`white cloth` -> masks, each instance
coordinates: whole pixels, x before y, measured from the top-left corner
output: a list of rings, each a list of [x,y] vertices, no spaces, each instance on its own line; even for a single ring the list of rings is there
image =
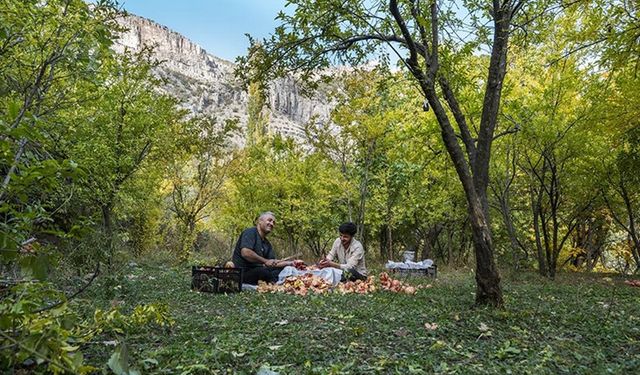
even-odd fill
[[[430,268],[433,264],[433,260],[429,259],[424,260],[419,262],[405,261],[407,262],[394,262],[390,260],[386,263],[385,267],[388,269],[426,269]]]
[[[257,285],[255,285],[243,283],[242,286],[242,291],[257,291]]]
[[[279,277],[277,284],[282,284],[287,277],[292,276],[298,276],[306,274],[311,274],[319,276],[334,286],[336,286],[341,281],[343,270],[330,267],[318,270],[307,270],[303,271],[299,270],[292,266],[287,266],[280,272]]]

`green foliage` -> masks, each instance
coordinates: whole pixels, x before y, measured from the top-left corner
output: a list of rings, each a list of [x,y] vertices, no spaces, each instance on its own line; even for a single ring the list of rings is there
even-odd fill
[[[536,240],[526,244],[531,248],[536,248],[539,271],[552,277],[557,267],[561,252],[570,246],[570,236],[585,213],[597,210],[598,181],[590,179],[593,170],[588,167],[597,163],[598,155],[604,151],[603,138],[599,138],[597,125],[589,121],[588,89],[592,83],[586,71],[581,70],[575,56],[544,69],[542,60],[564,46],[557,41],[551,40],[538,50],[529,49],[527,55],[517,60],[518,64],[513,67],[514,79],[508,81],[506,106],[503,110],[504,119],[514,125],[519,131],[514,139],[504,139],[503,147],[508,147],[512,157],[495,165],[495,176],[504,180],[513,179],[513,186],[507,187],[528,197],[528,201],[520,200],[517,205],[528,207],[531,213],[524,221],[521,215],[516,225],[531,228]],[[510,175],[497,176],[504,171],[509,171]],[[584,139],[590,139],[586,145]]]
[[[153,330],[130,335],[127,344],[135,356],[130,358],[130,365],[146,374],[190,372],[194,373],[221,372],[255,373],[262,367],[284,374],[315,373],[407,373],[411,371],[426,373],[497,373],[516,372],[530,374],[567,372],[581,374],[608,372],[619,373],[634,372],[640,364],[637,357],[637,328],[640,311],[640,293],[616,277],[611,279],[598,275],[561,273],[554,282],[529,271],[505,276],[506,310],[469,309],[468,297],[474,290],[473,271],[439,270],[439,280],[412,278],[406,280],[412,284],[432,284],[431,288],[422,289],[414,296],[382,292],[369,295],[341,295],[301,296],[251,293],[212,295],[188,291],[190,273],[187,268],[154,267],[142,265],[131,274],[139,276],[130,284],[123,303],[158,301],[168,304],[175,323],[169,335]],[[100,353],[98,348],[93,348],[90,365],[103,366],[112,353]],[[435,330],[425,328],[425,323],[438,324]],[[109,303],[98,298],[97,303]]]
[[[216,218],[217,226],[237,235],[243,229],[251,225],[259,213],[265,211],[273,211],[276,215],[278,223],[274,235],[286,242],[286,252],[294,253],[306,247],[317,257],[327,250],[327,244],[335,234],[335,229],[343,219],[342,209],[337,203],[344,191],[340,173],[330,164],[318,155],[304,155],[300,147],[291,141],[275,136],[245,149],[242,157],[238,159],[237,169],[225,188],[226,192],[225,203],[222,207],[222,214]]]
[[[12,370],[33,363],[38,372],[61,373],[87,373],[93,369],[83,365],[82,345],[105,323],[82,321],[75,317],[76,306],[70,307],[56,286],[35,281],[49,278],[59,281],[69,275],[81,275],[88,262],[113,261],[116,251],[112,244],[133,244],[139,248],[149,246],[149,232],[155,232],[160,204],[158,189],[163,170],[162,157],[170,154],[164,150],[173,138],[172,133],[181,127],[184,112],[178,110],[176,100],[158,93],[160,82],[152,77],[151,69],[158,64],[152,60],[149,50],[118,55],[111,50],[113,35],[121,29],[114,20],[118,15],[112,1],[102,1],[90,5],[81,0],[45,1],[3,1],[0,10],[0,151],[1,184],[0,189],[0,259],[4,283],[18,283],[12,290],[4,292],[1,308],[3,370]],[[143,316],[165,317],[166,310],[135,310],[127,329],[143,323]],[[137,227],[137,231],[112,231],[121,224]],[[102,222],[105,231],[96,231],[98,222]],[[60,263],[62,272],[52,272]]]
[[[3,291],[3,297],[0,303],[0,358],[0,369],[9,371],[22,366],[31,367],[34,372],[59,374],[66,373],[82,374],[94,372],[97,368],[86,364],[82,349],[97,336],[106,338],[113,337],[120,342],[121,348],[126,347],[125,336],[157,327],[169,327],[175,323],[168,312],[168,306],[161,304],[137,305],[130,314],[124,314],[117,308],[113,308],[108,311],[96,310],[92,319],[80,319],[63,296],[51,283],[25,282]],[[123,348],[115,353],[122,353]]]
[[[52,217],[60,210],[67,195],[61,192],[69,188],[69,183],[82,175],[75,161],[54,154],[50,143],[69,128],[67,123],[60,124],[59,111],[73,109],[86,98],[74,95],[73,86],[96,82],[96,72],[104,61],[111,58],[111,32],[116,29],[113,19],[114,13],[108,1],[91,8],[83,0],[68,1],[49,1],[42,4],[36,1],[4,1],[0,13],[3,37],[0,70],[0,161],[3,173],[0,194],[3,236],[1,257],[4,262],[35,232],[44,230],[58,234],[61,226]],[[49,132],[53,127],[59,132],[54,134]]]
[[[260,211],[275,211],[278,223],[272,237],[281,256],[303,251],[306,258],[324,255],[341,221],[356,221],[369,260],[394,258],[405,248],[415,248],[423,256],[460,266],[470,262],[469,196],[484,189],[481,183],[462,191],[464,164],[473,164],[473,145],[489,138],[486,160],[492,160],[492,230],[499,262],[534,267],[550,277],[563,268],[592,270],[609,266],[626,273],[640,268],[639,216],[640,158],[637,5],[624,1],[571,2],[555,8],[550,1],[522,2],[512,32],[500,114],[490,130],[486,126],[489,57],[482,51],[493,45],[492,11],[482,2],[439,3],[433,19],[426,2],[292,1],[272,39],[252,42],[250,57],[240,59],[239,69],[249,87],[247,148],[233,149],[238,123],[191,116],[161,91],[152,50],[114,54],[111,48],[117,30],[115,4],[106,0],[90,6],[82,0],[23,1],[3,0],[0,11],[0,259],[4,279],[15,287],[0,291],[1,370],[49,373],[86,373],[101,368],[118,374],[276,371],[284,373],[443,372],[505,372],[516,368],[525,372],[632,372],[638,368],[637,349],[637,292],[596,278],[560,273],[558,285],[532,276],[508,282],[507,311],[469,310],[463,305],[473,289],[470,276],[439,282],[414,297],[381,294],[364,298],[333,295],[307,298],[256,295],[210,296],[187,292],[187,273],[166,268],[139,270],[127,276],[119,274],[133,255],[148,256],[167,247],[191,262],[214,263],[227,257],[229,245]],[[270,134],[265,92],[268,79],[291,70],[302,70],[296,78],[322,90],[336,105],[329,128],[307,123],[307,145]],[[410,70],[390,72],[389,43],[407,44],[388,5],[396,3],[414,41],[429,46],[432,27],[439,27],[438,65],[429,57],[435,46],[398,61],[402,64],[416,63]],[[62,291],[78,285],[95,262],[111,266],[84,301],[66,301]],[[318,70],[335,63],[360,65],[375,56],[381,60],[379,68],[334,75],[340,81],[325,85]],[[261,309],[278,324],[267,331],[254,310]],[[443,156],[457,146],[462,154],[453,165]],[[199,241],[226,253],[197,252]],[[449,132],[452,139],[445,150],[438,137]],[[104,342],[115,345],[115,352],[103,350]],[[434,117],[439,102],[447,106]],[[419,70],[433,77],[420,80]],[[609,339],[611,346],[594,345]]]
[[[61,293],[55,290],[50,283],[21,283],[8,292],[9,296],[4,296],[0,305],[0,325],[2,349],[0,355],[4,358],[1,367],[7,370],[21,364],[29,359],[36,364],[45,366],[53,374],[68,373],[89,373],[93,367],[83,365],[83,356],[78,346],[83,334],[83,327],[77,326],[75,314],[64,304],[42,313],[37,312],[43,307],[64,297]]]
[[[602,124],[611,135],[604,141],[609,151],[601,158],[600,163],[602,169],[600,173],[604,181],[602,193],[611,217],[618,228],[626,239],[618,243],[617,250],[624,249],[619,259],[620,269],[626,272],[640,270],[640,249],[638,208],[640,204],[640,183],[637,172],[640,158],[639,138],[640,129],[638,105],[638,98],[640,78],[637,74],[634,63],[630,61],[627,67],[619,70],[607,80],[603,80],[596,88],[598,92],[593,95],[593,107],[596,114],[594,121]],[[599,94],[604,91],[610,95],[603,101]]]
[[[232,140],[238,129],[236,120],[228,120],[221,124],[210,118],[195,118],[185,127],[184,137],[178,140],[180,152],[169,164],[167,170],[167,179],[170,186],[170,195],[171,203],[168,208],[175,215],[178,224],[175,230],[179,238],[179,247],[177,251],[182,259],[187,259],[193,250],[197,233],[197,226],[219,208],[223,195],[224,183],[229,175],[233,175],[238,166]]]
[[[427,246],[424,234],[429,227],[445,220],[446,215],[458,216],[450,201],[460,198],[458,190],[446,188],[455,177],[447,171],[448,165],[442,157],[442,149],[438,140],[437,123],[420,109],[420,98],[418,93],[401,82],[403,75],[386,77],[380,70],[356,72],[342,77],[343,87],[338,92],[336,99],[338,103],[331,117],[340,132],[336,135],[323,133],[317,128],[311,139],[314,146],[340,168],[343,175],[350,187],[344,199],[353,211],[353,220],[367,229],[361,231],[366,243],[367,234],[379,239],[380,255],[383,260],[394,258],[402,248],[410,247],[418,249]],[[427,247],[424,256],[431,256]]]
[[[265,117],[265,104],[266,100],[264,90],[256,83],[249,85],[248,92],[249,97],[247,107],[248,113],[248,117],[246,137],[248,144],[254,144],[259,141],[265,136],[267,132],[266,128],[268,124],[268,121]]]
[[[599,0],[595,1],[573,3],[566,9],[566,13],[574,17],[575,23],[566,28],[562,35],[563,39],[574,41],[575,45],[566,53],[573,53],[588,49],[601,65],[615,70],[631,66],[637,67],[640,62],[640,46],[637,39],[638,20],[640,13],[640,8],[636,2],[630,1],[610,1]]]

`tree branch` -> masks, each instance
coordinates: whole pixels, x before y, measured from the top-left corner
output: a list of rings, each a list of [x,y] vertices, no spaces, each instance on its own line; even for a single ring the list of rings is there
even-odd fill
[[[90,286],[100,273],[100,262],[96,262],[96,267],[92,276],[90,280],[82,287],[77,291],[71,295],[51,305],[39,309],[34,311],[34,313],[40,313],[57,307],[71,300],[76,297],[83,292]]]

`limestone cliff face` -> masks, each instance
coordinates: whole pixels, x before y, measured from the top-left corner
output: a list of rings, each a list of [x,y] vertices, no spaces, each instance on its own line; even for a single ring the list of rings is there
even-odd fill
[[[234,64],[212,55],[182,35],[152,21],[141,17],[131,15],[121,19],[120,23],[129,30],[121,35],[116,51],[122,51],[126,48],[136,51],[141,49],[144,45],[153,46],[156,58],[163,62],[155,73],[167,81],[164,90],[183,101],[183,106],[196,114],[205,114],[214,115],[219,119],[238,118],[242,127],[246,128],[248,95],[233,76]],[[300,88],[292,78],[285,78],[273,82],[268,89],[269,119],[269,130],[302,141],[302,127],[313,117],[322,122],[327,122],[331,107],[322,94],[310,99],[300,94]]]

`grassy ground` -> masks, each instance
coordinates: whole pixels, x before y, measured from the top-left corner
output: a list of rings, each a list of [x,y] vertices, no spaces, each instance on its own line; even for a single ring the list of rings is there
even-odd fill
[[[411,283],[431,282],[434,287],[420,290],[414,296],[381,292],[370,295],[312,295],[308,296],[268,295],[247,292],[231,295],[200,294],[189,290],[190,272],[188,268],[169,268],[164,266],[139,265],[128,267],[121,276],[106,278],[93,286],[82,302],[88,310],[121,302],[125,309],[141,303],[163,302],[167,304],[176,324],[169,330],[153,330],[128,337],[132,366],[146,373],[244,373],[269,372],[301,374],[330,373],[475,373],[558,374],[640,373],[640,290],[599,275],[563,274],[554,283],[529,273],[505,277],[503,281],[506,309],[498,310],[472,307],[474,291],[473,275],[468,272],[440,273],[437,280],[410,279]],[[114,347],[95,345],[90,348],[88,362],[96,367],[104,367]],[[436,330],[425,329],[425,323],[437,323]]]

